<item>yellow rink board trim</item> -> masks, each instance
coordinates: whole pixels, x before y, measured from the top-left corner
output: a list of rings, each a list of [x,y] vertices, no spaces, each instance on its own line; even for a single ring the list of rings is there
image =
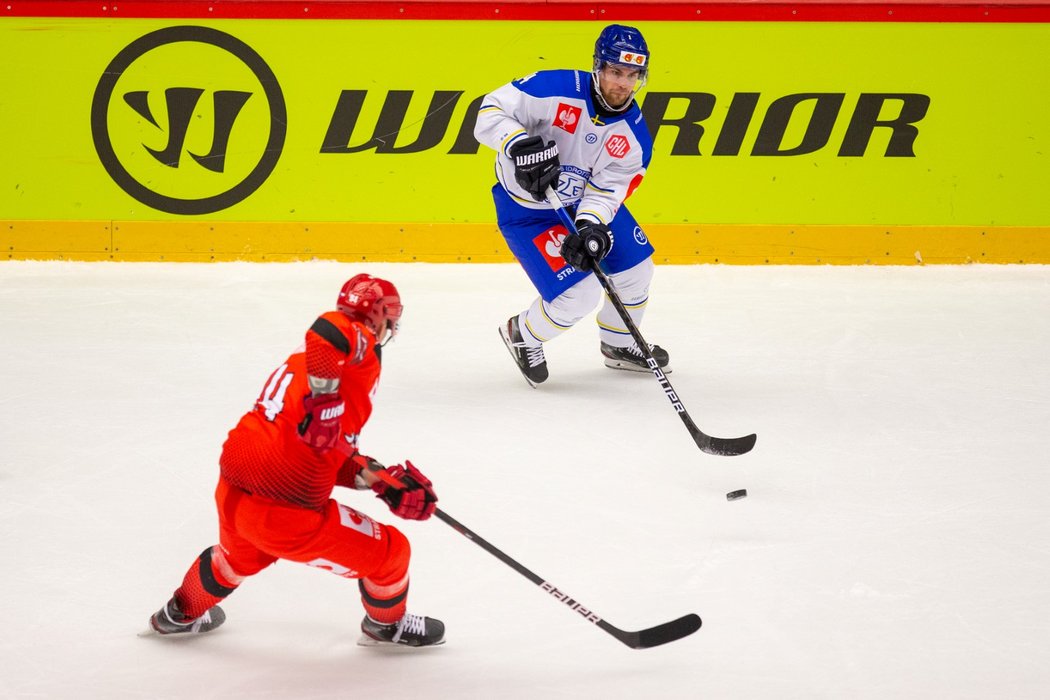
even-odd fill
[[[213,261],[265,261],[282,262],[318,259],[343,261],[485,263],[510,262],[513,258],[494,224],[464,223],[391,223],[160,221],[52,221],[24,220],[0,222],[0,248],[11,261],[35,259],[202,262]],[[719,224],[651,224],[645,229],[656,247],[655,262],[669,264],[909,264],[1020,263],[1050,264],[1050,227],[759,225]]]

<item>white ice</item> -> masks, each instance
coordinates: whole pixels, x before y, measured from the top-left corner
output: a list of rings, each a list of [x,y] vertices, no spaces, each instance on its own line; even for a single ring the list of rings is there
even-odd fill
[[[367,698],[371,699],[784,698],[1043,698],[1050,695],[1050,361],[1050,268],[1039,266],[876,267],[659,266],[642,332],[673,354],[672,382],[693,419],[708,433],[727,437],[758,432],[755,451],[732,459],[699,453],[653,377],[604,368],[592,318],[548,346],[551,380],[534,391],[519,377],[497,335],[497,325],[532,300],[532,288],[515,265],[339,264],[140,264],[0,262],[0,698]],[[639,630],[694,611],[705,620],[701,631],[674,644],[642,651],[625,647],[441,522],[399,523],[414,545],[410,609],[446,621],[448,644],[415,654],[357,647],[360,606],[355,582],[300,565],[280,563],[245,583],[225,604],[227,625],[193,640],[137,636],[200,551],[216,541],[212,496],[222,439],[317,314],[330,307],[341,282],[360,270],[397,282],[406,306],[402,333],[388,349],[374,415],[361,440],[366,451],[389,464],[409,457],[434,479],[444,510],[620,628]],[[369,494],[337,490],[337,498],[386,521],[394,517]],[[749,498],[729,504],[725,493],[747,487]]]

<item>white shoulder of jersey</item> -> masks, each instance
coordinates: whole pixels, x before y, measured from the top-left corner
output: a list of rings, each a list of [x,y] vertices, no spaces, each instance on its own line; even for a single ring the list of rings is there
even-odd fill
[[[604,222],[611,220],[627,195],[641,181],[651,156],[652,143],[639,108],[634,104],[621,115],[608,118],[598,118],[590,93],[591,75],[585,71],[558,70],[538,72],[497,88],[482,100],[474,133],[479,142],[497,151],[496,176],[507,192],[521,204],[530,208],[546,208],[548,204],[535,202],[517,184],[513,176],[514,164],[506,151],[521,138],[538,135],[546,142],[553,141],[558,145],[561,168],[558,190],[567,204],[579,204],[579,214]]]

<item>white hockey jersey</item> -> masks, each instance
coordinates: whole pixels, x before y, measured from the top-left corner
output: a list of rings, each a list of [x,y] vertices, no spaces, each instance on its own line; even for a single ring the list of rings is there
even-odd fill
[[[534,201],[515,181],[513,159],[508,154],[509,147],[521,139],[539,135],[545,143],[551,140],[557,143],[561,168],[558,191],[565,205],[578,203],[576,218],[587,217],[606,224],[613,218],[623,202],[642,180],[652,155],[652,141],[636,101],[624,112],[611,116],[599,116],[591,97],[592,76],[588,71],[552,70],[538,72],[502,86],[485,96],[480,107],[474,133],[479,142],[496,150],[496,177],[509,194],[521,205],[533,209],[547,209],[549,204]]]

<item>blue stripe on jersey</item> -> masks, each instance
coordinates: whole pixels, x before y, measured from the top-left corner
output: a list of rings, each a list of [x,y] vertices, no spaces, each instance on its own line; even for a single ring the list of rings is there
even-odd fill
[[[519,130],[509,136],[501,145],[501,151],[509,157],[510,155],[509,150],[512,145],[520,140],[528,137],[527,131]]]
[[[601,193],[608,194],[614,191],[607,188],[601,188],[595,185],[591,181],[587,180],[586,187]]]
[[[633,134],[638,141],[642,149],[643,157],[643,167],[647,169],[652,158],[653,146],[652,138],[644,121],[640,110],[635,102],[635,106],[628,110],[625,116],[630,118],[629,126]]]
[[[589,83],[586,78],[586,74],[581,71],[561,69],[563,70],[554,70],[540,71],[511,82],[513,85],[526,94],[537,98],[564,97],[578,99],[584,99],[589,91]]]

